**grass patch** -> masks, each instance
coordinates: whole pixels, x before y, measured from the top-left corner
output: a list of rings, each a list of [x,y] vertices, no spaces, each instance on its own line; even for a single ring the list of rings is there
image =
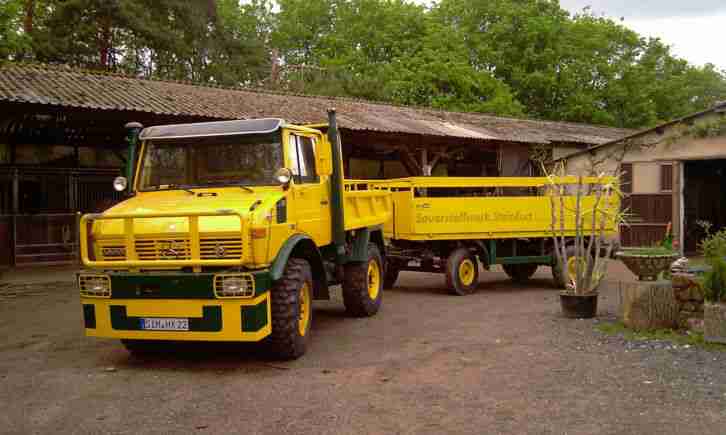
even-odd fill
[[[606,335],[618,335],[629,341],[668,341],[674,344],[683,345],[688,345],[714,351],[726,351],[726,345],[714,343],[709,343],[704,340],[703,334],[690,331],[687,333],[669,329],[648,331],[635,331],[626,327],[621,321],[615,322],[601,322],[596,325],[596,329],[600,332]]]
[[[677,255],[678,253],[674,250],[662,247],[637,247],[633,248],[623,248],[618,251],[626,255],[637,256],[662,256]]]

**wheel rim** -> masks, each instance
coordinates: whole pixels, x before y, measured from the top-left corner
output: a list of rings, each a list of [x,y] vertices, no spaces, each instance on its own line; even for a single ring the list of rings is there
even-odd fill
[[[300,335],[305,336],[307,331],[308,325],[310,321],[311,311],[310,291],[309,286],[306,281],[300,289],[300,305],[298,325]]]
[[[587,264],[585,258],[575,257],[570,257],[568,260],[567,265],[570,281],[574,284],[576,277],[576,266],[578,261],[580,262],[580,266],[582,273],[586,273]],[[596,288],[599,284],[603,277],[603,273],[598,273],[598,271],[594,271],[591,280],[591,284]]]
[[[567,268],[570,279],[574,281],[576,273],[577,264],[578,260],[580,263],[580,268],[582,272],[587,266],[585,260],[579,257],[574,256],[567,259]]]
[[[380,272],[380,268],[377,261],[373,259],[369,261],[368,270],[368,294],[370,299],[373,300],[377,299],[380,289],[381,276]]]
[[[475,274],[475,266],[472,260],[467,258],[463,260],[460,264],[458,268],[458,273],[460,282],[465,286],[469,286],[473,283]]]

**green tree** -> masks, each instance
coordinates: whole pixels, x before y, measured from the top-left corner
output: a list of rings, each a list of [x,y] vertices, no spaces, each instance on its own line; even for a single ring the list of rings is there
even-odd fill
[[[0,5],[0,60],[15,59],[17,54],[22,52],[28,47],[28,42],[21,30],[23,6],[24,2],[20,0],[8,0]]]

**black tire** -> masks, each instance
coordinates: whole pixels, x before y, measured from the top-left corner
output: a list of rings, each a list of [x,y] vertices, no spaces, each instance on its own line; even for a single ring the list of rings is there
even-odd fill
[[[394,287],[399,275],[400,271],[397,265],[389,263],[386,266],[386,270],[385,272],[383,285],[385,289],[389,289]]]
[[[449,255],[446,262],[446,282],[450,293],[461,296],[470,294],[476,290],[478,283],[479,266],[476,258],[467,248],[458,248]]]
[[[342,289],[344,304],[347,312],[351,315],[357,317],[367,317],[375,315],[379,310],[382,302],[384,274],[384,266],[379,248],[371,242],[368,246],[368,262],[349,263],[345,265]]]
[[[275,282],[271,290],[271,316],[272,330],[268,340],[268,349],[274,358],[284,360],[297,359],[306,352],[310,338],[310,330],[312,322],[312,309],[311,305],[312,299],[313,283],[310,265],[306,260],[297,258],[290,258],[286,266],[282,278]],[[302,321],[301,314],[308,316],[304,332],[300,331]],[[302,296],[304,292],[302,290],[307,284],[307,303],[304,303]]]
[[[512,281],[519,284],[526,283],[532,276],[538,268],[538,264],[506,264],[501,266],[504,271]]]

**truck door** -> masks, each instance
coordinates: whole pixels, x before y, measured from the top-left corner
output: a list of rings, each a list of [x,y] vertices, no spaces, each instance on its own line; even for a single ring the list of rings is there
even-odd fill
[[[293,173],[293,181],[291,189],[290,203],[288,209],[297,226],[298,230],[311,236],[318,246],[323,246],[331,243],[331,221],[330,202],[327,176],[320,177],[316,167],[316,154],[320,145],[314,135],[290,132],[286,134],[286,163]]]

